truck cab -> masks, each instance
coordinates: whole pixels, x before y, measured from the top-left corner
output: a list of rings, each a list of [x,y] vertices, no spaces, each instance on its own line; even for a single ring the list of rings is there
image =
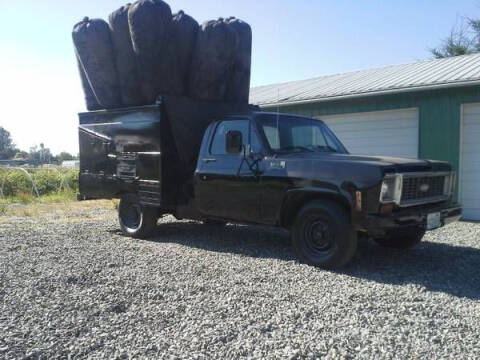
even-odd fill
[[[449,163],[438,161],[372,156],[352,155],[330,129],[320,120],[286,114],[270,113],[249,109],[231,114],[218,114],[214,117],[207,116],[190,129],[189,141],[198,137],[198,144],[187,146],[185,134],[189,129],[179,125],[184,117],[168,116],[168,109],[146,114],[143,108],[143,126],[134,118],[135,111],[131,112],[130,126],[125,118],[120,122],[117,117],[110,118],[113,125],[124,129],[118,137],[98,134],[99,128],[85,136],[99,136],[100,150],[89,156],[84,149],[85,158],[101,167],[101,161],[93,161],[101,149],[110,148],[104,159],[113,175],[109,178],[103,169],[104,182],[110,184],[107,191],[100,188],[105,185],[91,185],[92,179],[98,178],[98,170],[85,172],[81,164],[80,185],[90,183],[90,191],[84,192],[83,197],[87,195],[120,197],[119,216],[121,228],[126,235],[143,238],[151,235],[159,217],[167,214],[221,226],[229,222],[283,227],[291,232],[293,249],[299,260],[305,263],[325,268],[337,268],[346,264],[354,256],[359,235],[369,237],[382,246],[406,249],[414,246],[421,241],[426,231],[435,229],[461,218],[461,206],[454,202],[455,173]],[[154,152],[140,146],[137,155],[135,143],[150,144]],[[118,142],[132,151],[119,153]],[[105,127],[105,121],[97,118],[93,123]],[[142,173],[149,174],[148,180],[137,176]],[[131,177],[121,178],[122,171]],[[159,135],[158,145],[154,133]]]
[[[399,158],[351,155],[333,133],[322,121],[298,116],[255,112],[244,116],[229,117],[210,125],[204,137],[195,174],[196,204],[203,217],[227,221],[232,220],[267,225],[281,226],[292,231],[294,249],[300,259],[311,264],[325,266],[325,254],[330,252],[339,238],[348,239],[343,259],[339,257],[333,261],[342,263],[355,252],[357,235],[363,234],[374,239],[379,245],[398,248],[409,248],[420,242],[426,230],[432,230],[459,219],[461,215],[461,207],[452,201],[455,183],[455,173],[447,162]]]

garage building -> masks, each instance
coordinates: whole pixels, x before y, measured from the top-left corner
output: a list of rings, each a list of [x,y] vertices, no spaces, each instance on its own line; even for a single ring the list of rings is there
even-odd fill
[[[251,102],[268,111],[278,111],[308,116],[324,120],[343,142],[351,153],[371,155],[388,155],[443,160],[451,162],[458,172],[458,199],[464,206],[464,218],[471,220],[480,220],[480,123],[480,54],[476,54],[400,65],[394,65],[381,68],[320,77],[312,79],[256,87],[251,90]]]

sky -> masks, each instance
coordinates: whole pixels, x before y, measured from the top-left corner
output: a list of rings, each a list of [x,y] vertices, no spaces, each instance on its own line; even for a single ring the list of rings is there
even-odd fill
[[[408,63],[431,58],[429,49],[436,46],[449,32],[452,26],[463,17],[480,17],[480,0],[247,0],[169,0],[173,12],[182,9],[200,22],[221,17],[237,16],[251,24],[253,33],[252,86],[268,84],[396,64]],[[85,16],[107,18],[109,13],[125,4],[126,0],[0,0],[0,105],[0,125],[10,131],[18,148],[28,151],[31,146],[43,143],[55,154],[63,151],[78,154],[78,112],[86,110],[76,66],[71,38],[72,26]]]

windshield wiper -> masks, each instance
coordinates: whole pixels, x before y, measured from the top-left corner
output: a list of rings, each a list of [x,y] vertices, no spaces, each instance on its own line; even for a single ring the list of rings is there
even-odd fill
[[[338,151],[338,150],[329,145],[325,145],[321,146],[319,145],[315,145],[317,146],[313,146],[314,148],[323,152],[333,152],[337,153]]]

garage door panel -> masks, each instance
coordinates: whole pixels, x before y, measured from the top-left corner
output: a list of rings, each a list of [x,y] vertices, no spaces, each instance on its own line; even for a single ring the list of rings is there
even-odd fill
[[[475,144],[479,141],[480,135],[480,127],[478,130],[476,129],[469,128],[469,132],[465,134],[464,135],[463,139],[464,141],[464,145],[470,144],[471,145],[477,145]]]
[[[342,134],[342,139],[346,141],[357,141],[358,143],[362,143],[369,144],[373,146],[373,144],[371,144],[372,138],[376,138],[380,142],[385,142],[392,143],[391,137],[387,137],[381,138],[374,133],[366,132],[368,133],[362,133],[361,135],[357,135],[349,133],[345,134]],[[412,139],[411,135],[407,132],[403,133],[404,132],[395,133],[395,143],[400,142],[405,144],[409,144],[416,145],[418,142],[418,140]]]
[[[354,132],[358,130],[367,131],[375,131],[379,129],[392,130],[392,131],[401,130],[411,130],[412,127],[416,125],[416,121],[405,121],[401,123],[395,123],[395,121],[391,121],[387,120],[381,123],[375,122],[366,123],[362,122],[354,123],[341,123],[334,120],[328,119],[324,121],[330,128],[335,129],[339,131]]]
[[[470,220],[480,220],[480,192],[479,188],[480,182],[480,103],[475,104],[466,104],[462,106],[462,130],[461,153],[461,165],[460,180],[459,184],[460,188],[460,200],[464,208],[464,218]]]
[[[371,155],[382,155],[418,158],[418,109],[401,109],[403,110],[381,111],[325,116],[318,117],[326,123],[345,145],[350,152],[354,154]]]
[[[478,107],[478,103],[474,103],[476,104],[465,104],[463,109],[463,113],[466,118],[466,120],[470,120],[472,118],[468,118],[473,115],[475,119],[476,118],[480,117],[480,107]]]
[[[474,190],[476,190],[474,184],[465,184],[463,191],[469,191],[470,194],[467,199],[466,196],[462,201],[462,203],[465,203],[473,201],[480,207],[480,197],[480,193],[479,193]]]
[[[353,113],[330,115],[324,116],[324,118],[332,119],[333,120],[350,121],[355,123],[362,120],[369,121],[379,121],[388,120],[393,118],[400,119],[411,119],[417,116],[418,112],[417,108],[411,108],[409,109],[392,110],[384,111],[377,111],[369,112]]]
[[[471,164],[471,168],[469,167],[463,171],[467,172],[471,172],[469,173],[476,172],[474,167],[480,167],[480,161],[476,155],[475,157],[473,153],[472,156],[467,156],[462,160],[466,163],[467,163]]]
[[[467,209],[463,211],[463,218],[467,220],[468,219],[472,220],[479,219],[480,219],[480,209]]]
[[[385,141],[379,142],[373,146],[370,141],[358,142],[354,142],[350,143],[344,139],[342,139],[342,143],[346,144],[347,149],[362,149],[362,153],[366,152],[371,153],[377,148],[390,147],[395,148],[399,152],[396,156],[404,156],[404,154],[411,154],[411,153],[415,154],[417,153],[416,149],[413,149],[415,145],[414,143],[406,142],[399,141],[394,144]],[[407,152],[407,148],[411,148],[411,150]],[[383,155],[378,153],[375,155]],[[353,153],[351,150],[349,152]]]
[[[408,137],[412,139],[413,133],[412,128],[416,128],[413,126],[406,128],[393,128],[375,127],[370,129],[368,128],[349,129],[345,129],[327,124],[330,129],[339,136],[344,137],[354,137],[358,139],[367,138],[372,138],[372,136],[378,138],[391,138],[392,135],[403,137]],[[413,138],[417,143],[419,138]]]

